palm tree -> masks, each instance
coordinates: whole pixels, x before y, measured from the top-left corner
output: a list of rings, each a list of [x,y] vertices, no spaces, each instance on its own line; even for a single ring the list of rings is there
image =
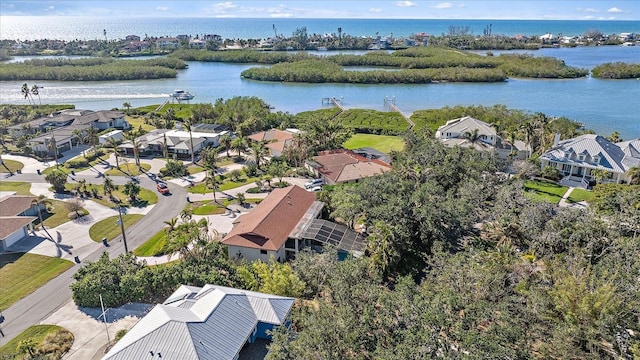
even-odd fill
[[[260,168],[261,161],[265,159],[267,155],[268,157],[269,152],[265,145],[266,144],[262,141],[254,143],[251,147],[252,151],[253,151],[254,161],[258,169],[259,168]]]
[[[187,222],[191,221],[193,214],[193,210],[189,208],[184,208],[180,213],[180,217],[182,221],[186,223]]]
[[[31,94],[31,92],[29,87],[27,83],[24,83],[21,88],[21,92],[25,99],[27,99],[31,105],[31,98],[30,100]]]
[[[472,147],[476,147],[476,143],[479,143],[480,137],[478,128],[476,128],[464,133],[463,136],[465,138],[470,142]]]
[[[192,164],[195,164],[195,157],[193,141],[192,134],[192,126],[194,122],[193,118],[189,119],[186,119],[184,123],[185,127],[189,133],[190,143],[191,160]]]
[[[629,179],[629,183],[632,185],[640,185],[640,167],[632,167],[628,172]]]
[[[116,166],[119,170],[119,156],[120,156],[118,148],[118,143],[114,138],[110,137],[108,139],[109,144],[113,147],[116,161]]]
[[[226,152],[226,156],[228,159],[229,155],[229,151],[233,140],[229,134],[230,133],[227,133],[225,134],[219,138],[219,144],[223,146],[225,148]]]
[[[214,200],[217,204],[216,194],[218,186],[218,181],[215,174],[215,171],[210,171],[207,176],[206,180],[206,186],[207,186],[211,187]]]
[[[50,141],[46,141],[46,147],[49,152],[53,157],[55,161],[56,165],[57,168],[58,166],[58,151],[55,136],[52,135],[48,140]]]
[[[164,222],[167,226],[168,224],[167,233],[170,233],[175,230],[177,222],[177,218],[171,218],[170,220]]]
[[[112,179],[109,176],[105,175],[103,186],[103,190],[104,194],[109,196],[110,197],[112,196],[112,192],[116,189]]]
[[[245,151],[245,142],[244,138],[240,137],[235,137],[237,138],[233,139],[231,146],[231,149],[238,152],[238,156],[239,158],[241,157],[241,153],[244,149]]]
[[[84,144],[87,140],[87,138],[85,134],[85,131],[77,129],[74,129],[72,133],[79,139],[79,143],[82,144]],[[86,157],[85,150],[83,147],[82,151],[83,157],[87,158]]]
[[[163,156],[167,161],[168,157],[168,147],[166,135],[163,135],[163,141],[158,143],[161,147],[162,148]]]
[[[538,112],[534,116],[537,129],[540,133],[541,151],[543,153],[546,149],[546,137],[548,130],[548,126],[551,121],[544,113]]]
[[[38,96],[39,102],[40,105],[41,103],[41,99],[39,95],[39,91],[40,87],[39,86],[34,84],[31,88],[31,94],[34,95]]]
[[[139,170],[140,168],[140,157],[139,159],[140,151],[140,147],[141,143],[137,139],[133,133],[128,133],[127,138],[131,143],[133,147],[134,161]]]
[[[97,153],[97,146],[99,143],[99,133],[97,129],[91,126],[85,130],[85,136],[87,144],[88,144],[93,147],[94,155],[98,154]]]
[[[525,137],[525,141],[527,146],[527,150],[528,152],[527,157],[530,157],[533,151],[532,146],[532,142],[533,136],[535,132],[535,128],[533,124],[528,121],[523,124],[522,124],[520,129],[521,129]]]
[[[125,102],[124,104],[123,102],[123,106],[127,111],[132,107],[130,103],[129,102]]]
[[[39,195],[37,198],[32,200],[31,205],[32,207],[36,207],[36,208],[38,215],[40,225],[44,231],[44,229],[45,229],[43,221],[41,209],[43,204],[44,205],[51,204],[51,201],[43,195]]]

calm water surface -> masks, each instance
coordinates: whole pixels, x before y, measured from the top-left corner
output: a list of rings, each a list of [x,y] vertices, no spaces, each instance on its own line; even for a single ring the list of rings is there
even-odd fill
[[[416,110],[458,105],[485,105],[504,104],[511,108],[543,113],[553,116],[564,116],[582,123],[600,134],[607,135],[614,131],[620,132],[625,139],[640,137],[640,80],[602,80],[591,78],[564,80],[543,80],[513,79],[500,83],[464,83],[408,85],[302,84],[254,81],[240,78],[240,72],[255,65],[190,62],[187,70],[181,71],[176,79],[111,82],[70,82],[32,81],[42,87],[41,96],[43,103],[56,103],[75,104],[77,108],[98,109],[121,108],[125,101],[135,107],[162,103],[174,89],[183,89],[195,95],[193,102],[212,103],[219,98],[227,99],[236,96],[257,96],[279,110],[293,113],[320,108],[322,97],[343,97],[346,107],[384,110],[384,97],[396,97],[396,103],[403,112],[410,113]],[[561,58],[570,65],[588,68],[609,61],[640,62],[640,47],[616,47],[564,49],[546,49],[532,53],[537,56],[546,55]],[[0,93],[3,103],[27,103],[19,92],[23,82],[1,82]]]

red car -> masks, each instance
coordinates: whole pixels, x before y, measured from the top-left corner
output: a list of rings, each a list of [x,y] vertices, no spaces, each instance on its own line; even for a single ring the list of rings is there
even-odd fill
[[[169,194],[170,192],[170,190],[166,184],[162,182],[159,182],[157,185],[157,190],[162,194]]]

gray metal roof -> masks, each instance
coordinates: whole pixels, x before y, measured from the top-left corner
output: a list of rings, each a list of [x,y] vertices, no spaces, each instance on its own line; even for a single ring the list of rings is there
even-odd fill
[[[558,145],[541,155],[541,159],[554,162],[587,168],[604,170],[616,173],[624,173],[629,167],[623,163],[625,157],[625,153],[620,147],[599,135],[588,134],[559,142]],[[584,159],[580,161],[580,155],[584,155]]]
[[[483,135],[496,136],[496,132],[495,128],[491,125],[487,123],[469,116],[464,117],[447,121],[445,125],[440,126],[437,130],[437,132],[442,133],[457,133],[462,134],[473,131],[474,129],[478,129],[478,134]]]
[[[151,353],[162,355],[162,359],[233,359],[240,351],[259,322],[281,325],[286,320],[295,299],[256,292],[213,285],[207,285],[202,288],[182,286],[171,295],[164,304],[157,305],[126,334],[109,352],[103,359],[116,360],[152,358]]]

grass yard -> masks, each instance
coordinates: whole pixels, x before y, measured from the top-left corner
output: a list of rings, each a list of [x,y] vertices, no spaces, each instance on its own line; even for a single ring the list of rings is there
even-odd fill
[[[137,131],[141,126],[143,130],[144,130],[148,132],[156,129],[153,125],[147,124],[145,122],[143,117],[139,116],[135,115],[137,116],[125,116],[126,121],[130,124],[132,129]]]
[[[72,262],[67,260],[28,253],[24,254],[10,254],[0,255],[0,292],[0,309],[5,309],[39,288],[68,269],[73,266]]]
[[[22,340],[33,339],[36,344],[35,349],[51,354],[55,351],[46,351],[49,350],[57,350],[65,354],[70,348],[74,339],[73,335],[65,328],[55,325],[33,325],[26,329],[13,339],[8,342],[0,348],[0,358],[12,359],[11,355],[18,355],[17,348]],[[17,359],[23,359],[23,353],[14,358]],[[47,359],[52,358],[60,358],[58,357],[47,357]]]
[[[23,182],[0,181],[0,191],[5,191],[9,192],[11,191],[15,191],[17,195],[34,195],[30,191],[32,185],[31,183]]]
[[[208,201],[210,202],[198,203],[192,203],[191,206],[194,215],[206,215],[225,214],[225,208],[223,205],[219,204],[214,201]]]
[[[365,147],[369,147],[374,148],[384,153],[389,153],[392,151],[402,151],[404,147],[404,143],[402,138],[395,136],[364,134],[355,134],[342,145],[348,149],[355,149]]]
[[[2,161],[4,165],[5,166],[0,166],[0,172],[4,172],[8,169],[9,172],[16,172],[17,170],[21,170],[24,168],[24,164],[18,161],[13,160],[3,159]]]
[[[188,166],[188,171],[190,175],[198,173],[205,171],[206,170],[202,167],[197,165],[194,165],[192,164]]]
[[[129,203],[129,197],[122,192],[124,185],[119,185],[117,190],[112,192],[112,196],[120,200],[124,207],[147,207],[145,206],[156,204],[158,200],[157,194],[153,191],[144,188],[143,187],[138,195],[138,200],[134,203]],[[88,184],[86,188],[91,189],[95,188],[101,197],[99,198],[92,198],[88,199],[108,207],[113,207],[116,205],[103,193],[103,185],[99,184]],[[67,183],[65,187],[68,190],[74,190],[79,185],[75,183]]]
[[[253,177],[251,178],[242,178],[236,182],[230,180],[226,180],[218,186],[218,191],[224,191],[228,190],[249,184],[257,181],[260,179],[257,177]],[[211,193],[212,190],[206,185],[207,184],[203,182],[188,189],[189,192],[192,193],[204,194]]]
[[[43,211],[42,214],[44,225],[48,228],[53,228],[72,220],[68,215],[69,211],[65,206],[65,202],[58,200],[51,200],[51,204],[50,208],[51,212],[47,211]],[[79,213],[86,215],[90,214],[85,208]],[[33,224],[37,224],[40,220],[36,220]]]
[[[581,189],[575,188],[571,193],[567,199],[567,201],[571,203],[575,203],[583,201],[590,202],[594,200],[595,200],[595,195],[592,191],[584,189]]]
[[[122,164],[117,168],[115,167],[105,172],[106,175],[113,176],[138,176],[142,174],[142,173],[132,160],[132,163]],[[152,166],[150,164],[142,163],[141,162],[140,166],[143,170],[148,172]]]
[[[103,237],[106,237],[110,241],[121,235],[121,230],[120,225],[117,223],[119,216],[112,216],[95,223],[89,230],[89,234],[92,240],[97,242],[101,242]],[[125,230],[143,218],[145,215],[137,214],[125,214],[123,217]]]
[[[560,201],[568,189],[567,187],[558,185],[554,183],[534,180],[530,180],[525,183],[525,194],[531,199],[535,201],[545,201],[549,203],[556,204]]]
[[[133,251],[134,255],[139,256],[154,256],[165,255],[162,251],[167,241],[166,230],[162,229],[155,234],[148,240]]]

